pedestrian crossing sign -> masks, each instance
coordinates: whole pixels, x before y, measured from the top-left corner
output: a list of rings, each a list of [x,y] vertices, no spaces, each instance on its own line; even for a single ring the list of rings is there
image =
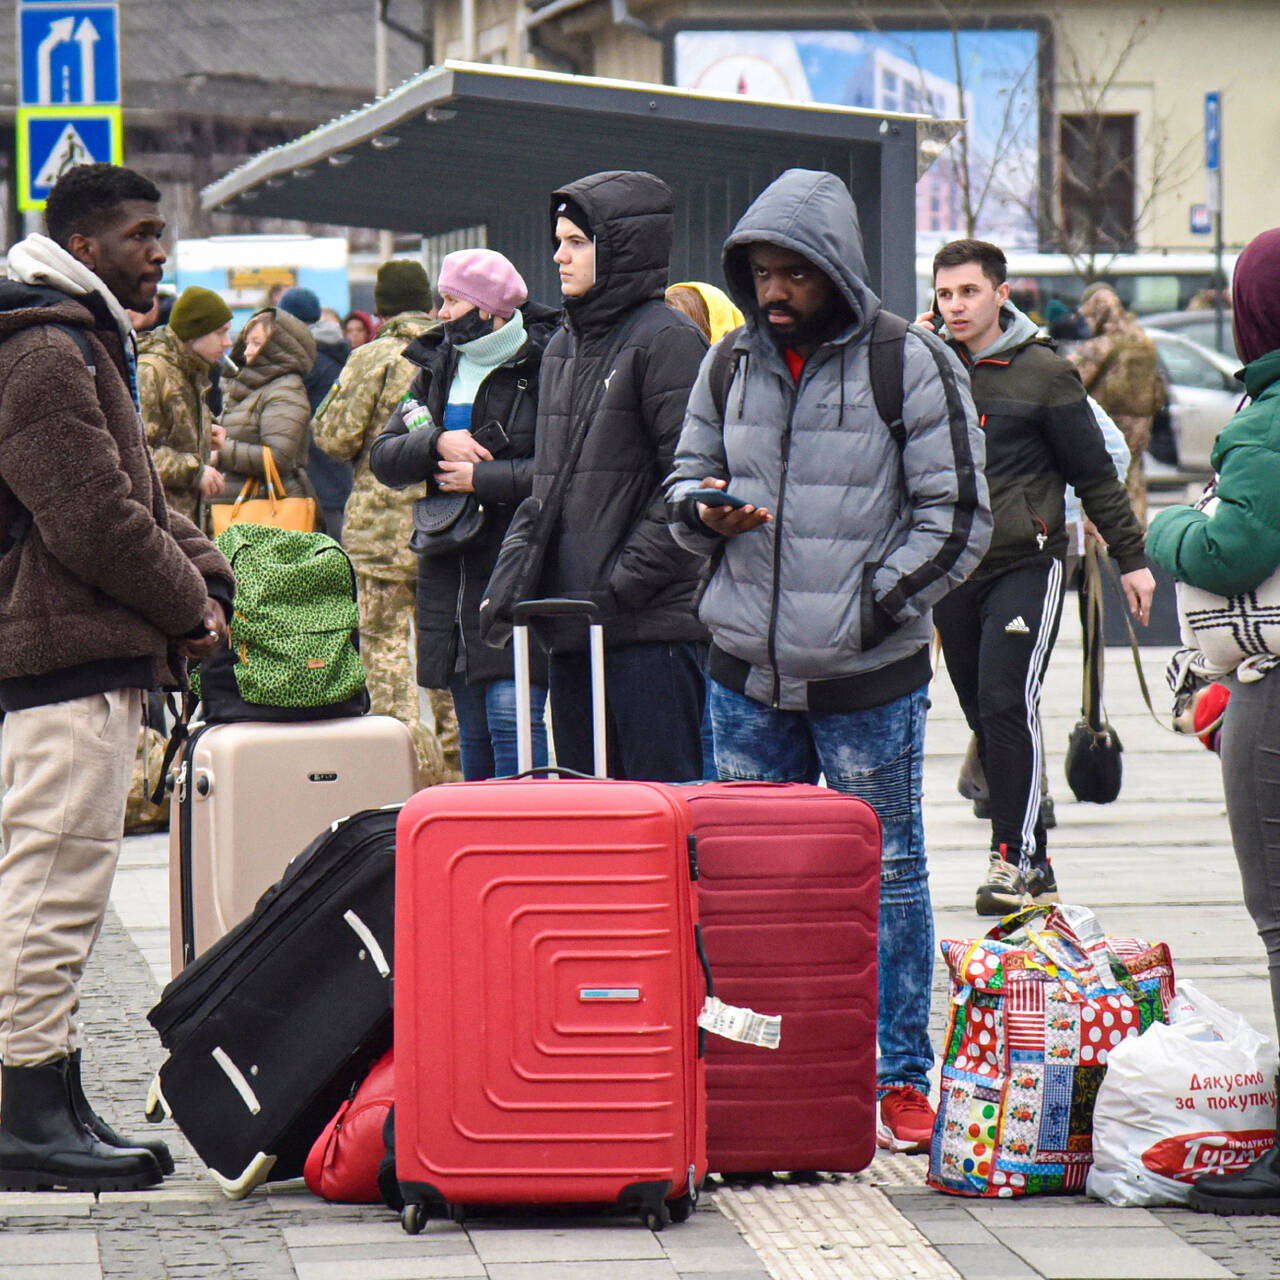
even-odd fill
[[[107,107],[64,107],[19,109],[17,125],[18,206],[23,211],[43,209],[50,189],[62,174],[78,164],[98,162],[121,164],[123,155],[121,108]]]

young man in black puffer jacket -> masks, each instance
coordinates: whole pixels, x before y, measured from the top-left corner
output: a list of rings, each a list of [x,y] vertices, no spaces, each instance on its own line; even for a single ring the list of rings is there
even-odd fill
[[[664,493],[687,403],[708,343],[696,324],[664,303],[674,226],[672,191],[659,178],[644,172],[609,171],[581,179],[552,194],[551,213],[566,319],[547,347],[542,364],[533,494],[545,499],[558,472],[571,469],[561,515],[548,545],[538,594],[591,600],[599,606],[604,625],[610,776],[681,782],[700,778],[705,632],[694,609],[705,560],[677,545],[669,529]],[[550,620],[541,631],[550,646],[550,694],[557,761],[588,773],[592,768],[585,628],[576,620]],[[569,455],[576,427],[588,425],[577,462]]]

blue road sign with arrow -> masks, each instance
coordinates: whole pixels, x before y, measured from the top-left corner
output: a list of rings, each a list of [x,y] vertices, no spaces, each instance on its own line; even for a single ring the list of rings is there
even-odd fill
[[[1210,92],[1205,95],[1205,169],[1212,172],[1220,170],[1221,132],[1221,95],[1217,92]]]
[[[119,58],[119,21],[117,8],[114,4],[50,5],[26,5],[19,10],[20,80],[19,104],[24,107],[116,105],[121,101]]]

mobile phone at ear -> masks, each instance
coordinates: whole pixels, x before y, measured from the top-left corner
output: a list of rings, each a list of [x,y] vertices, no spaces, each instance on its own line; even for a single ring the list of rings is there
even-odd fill
[[[737,509],[748,505],[747,501],[725,490],[707,487],[694,489],[686,496],[691,497],[697,502],[710,507],[725,507]]]

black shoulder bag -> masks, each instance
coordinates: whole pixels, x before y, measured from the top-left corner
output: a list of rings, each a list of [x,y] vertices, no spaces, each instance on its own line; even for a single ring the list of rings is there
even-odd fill
[[[422,557],[433,558],[456,554],[476,539],[485,527],[486,513],[474,492],[463,493],[434,491],[414,502],[412,510],[413,529],[409,545],[411,550]],[[514,423],[517,411],[529,385],[527,378],[520,378],[507,417],[508,424]]]
[[[1083,563],[1086,601],[1084,670],[1082,696],[1082,716],[1071,731],[1065,763],[1066,778],[1076,800],[1104,805],[1118,799],[1122,782],[1122,744],[1113,727],[1106,721],[1102,703],[1103,667],[1103,642],[1102,633],[1103,599],[1099,550],[1093,540],[1086,541]]]

